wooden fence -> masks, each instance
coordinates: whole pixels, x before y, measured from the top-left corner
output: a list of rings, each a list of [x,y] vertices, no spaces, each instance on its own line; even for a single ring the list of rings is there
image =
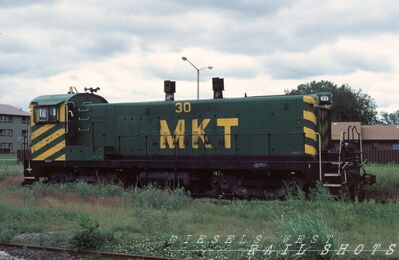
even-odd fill
[[[384,163],[382,164],[391,163],[399,163],[399,150],[364,150],[365,154],[364,153],[364,158],[368,159],[368,162],[379,163]]]

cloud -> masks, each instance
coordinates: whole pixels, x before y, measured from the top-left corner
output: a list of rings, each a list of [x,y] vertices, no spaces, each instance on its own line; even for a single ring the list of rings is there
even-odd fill
[[[101,92],[114,102],[163,99],[162,80],[167,79],[177,80],[177,98],[195,98],[196,75],[194,70],[188,63],[181,60],[181,56],[187,56],[192,62],[200,67],[212,65],[214,69],[201,71],[201,96],[212,97],[211,78],[215,76],[224,77],[226,84],[226,96],[241,96],[245,92],[251,95],[280,94],[285,89],[310,80],[329,79],[339,84],[346,83],[362,89],[376,98],[377,104],[384,109],[399,109],[393,97],[399,94],[397,87],[399,67],[398,40],[399,25],[396,21],[399,14],[399,2],[389,1],[356,0],[350,2],[341,0],[327,1],[304,0],[296,1],[250,1],[246,0],[230,1],[204,1],[120,0],[110,1],[44,0],[40,1],[4,0],[0,3],[0,85],[2,104],[8,101],[21,107],[39,94],[63,92],[70,85],[80,86],[97,85],[103,88]]]
[[[320,75],[349,74],[361,70],[373,72],[383,72],[388,73],[392,71],[394,62],[392,52],[388,49],[373,49],[376,45],[382,47],[389,37],[378,37],[380,38],[370,40],[368,39],[347,38],[339,40],[333,44],[319,46],[319,47],[307,52],[281,52],[264,56],[265,64],[265,68],[274,78],[293,78],[302,79]]]

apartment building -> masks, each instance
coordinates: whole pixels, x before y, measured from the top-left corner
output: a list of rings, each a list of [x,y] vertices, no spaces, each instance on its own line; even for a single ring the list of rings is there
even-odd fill
[[[12,106],[4,104],[0,104],[0,152],[14,152],[22,147],[23,144],[26,139],[24,136],[28,136],[29,132],[30,114],[22,110]]]

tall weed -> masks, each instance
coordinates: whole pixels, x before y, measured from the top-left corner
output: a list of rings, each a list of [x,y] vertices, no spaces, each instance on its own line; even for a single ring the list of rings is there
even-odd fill
[[[162,190],[157,188],[151,187],[146,187],[142,189],[136,189],[132,191],[131,198],[134,204],[142,208],[160,209],[171,210],[178,210],[188,206],[192,201],[191,197],[185,193],[185,191],[181,189],[171,190]]]
[[[303,259],[304,257],[307,259],[335,259],[334,250],[338,249],[340,243],[338,238],[326,222],[308,214],[298,214],[298,215],[284,219],[284,217],[275,221],[279,226],[284,237],[289,239],[286,241],[280,241],[279,246],[280,250],[279,254],[282,258],[299,259]],[[329,252],[323,251],[328,244]],[[299,241],[302,237],[303,240]]]

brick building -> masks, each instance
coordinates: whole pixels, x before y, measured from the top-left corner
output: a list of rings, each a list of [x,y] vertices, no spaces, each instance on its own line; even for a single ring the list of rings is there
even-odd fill
[[[23,137],[29,135],[29,124],[30,114],[26,112],[12,106],[3,104],[0,104],[0,152],[14,152],[20,148],[26,138]]]

